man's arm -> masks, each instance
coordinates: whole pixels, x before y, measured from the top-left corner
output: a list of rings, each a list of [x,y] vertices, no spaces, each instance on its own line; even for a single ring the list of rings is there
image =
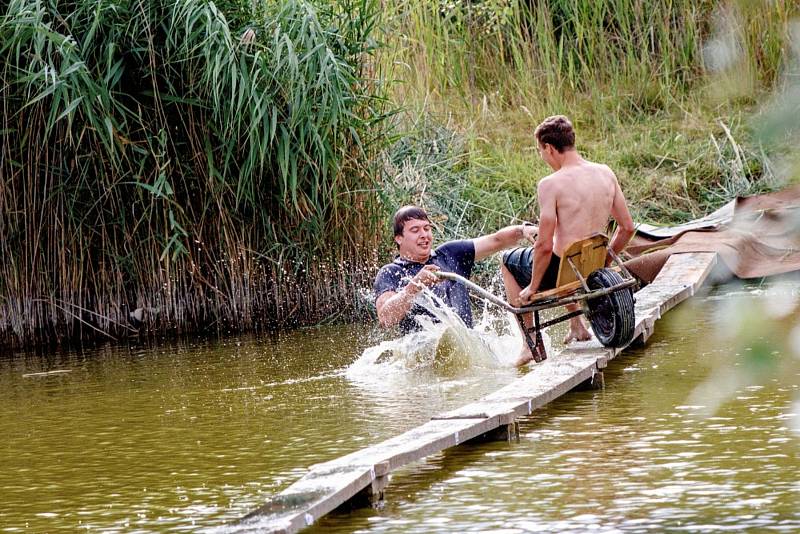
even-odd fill
[[[429,287],[438,282],[440,280],[432,273],[440,270],[438,266],[434,265],[425,265],[401,291],[387,291],[381,294],[376,301],[376,306],[379,323],[386,328],[392,327],[400,322],[409,312],[418,293],[425,287]]]
[[[513,247],[523,238],[533,240],[538,232],[538,226],[528,224],[526,225],[514,225],[505,227],[492,234],[483,236],[473,239],[473,243],[475,248],[475,262],[484,259],[499,251]]]
[[[537,292],[551,259],[553,248],[553,239],[557,221],[555,190],[547,180],[542,180],[538,187],[538,194],[540,210],[539,225],[539,235],[534,245],[532,277],[529,285],[520,292],[519,298],[524,303],[529,302],[532,296]]]
[[[627,206],[623,193],[616,177],[612,172],[616,189],[611,212],[611,216],[617,223],[617,228],[610,244],[611,249],[618,255],[625,247],[635,232],[635,226]],[[608,262],[610,263],[610,257]]]

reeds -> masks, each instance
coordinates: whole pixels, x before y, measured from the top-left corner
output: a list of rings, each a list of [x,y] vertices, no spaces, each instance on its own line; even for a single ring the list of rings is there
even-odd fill
[[[790,25],[800,6],[791,0],[605,0],[396,0],[291,0],[276,2],[177,0],[10,0],[0,15],[0,344],[13,345],[127,335],[129,311],[144,307],[152,332],[229,331],[312,322],[366,312],[356,290],[370,285],[386,232],[386,217],[399,202],[419,201],[447,217],[446,237],[470,237],[533,213],[536,178],[547,172],[532,149],[531,131],[539,119],[565,112],[575,119],[582,151],[616,168],[635,213],[664,221],[696,215],[725,198],[758,187],[769,168],[761,148],[748,142],[748,116],[761,93],[772,88],[786,66]],[[387,118],[396,107],[403,111],[393,123],[408,134],[389,132]],[[730,56],[709,53],[718,45]]]
[[[371,37],[379,10],[373,0],[349,0],[323,9],[301,0],[261,4],[256,12],[249,2],[228,2],[232,21],[210,1],[113,0],[66,2],[11,0],[0,19],[0,71],[3,107],[0,140],[0,344],[16,345],[128,334],[128,313],[143,307],[154,332],[229,331],[316,321],[332,315],[363,313],[353,290],[364,285],[364,264],[375,256],[379,204],[369,163],[382,147],[385,102],[364,68],[372,51]],[[248,28],[256,38],[242,38]]]
[[[800,6],[789,0],[671,0],[666,2],[634,0],[551,0],[543,1],[487,0],[479,3],[468,0],[440,0],[433,2],[402,0],[387,4],[389,62],[404,83],[402,89],[417,100],[435,104],[437,97],[448,101],[455,92],[470,101],[483,93],[499,92],[507,103],[521,104],[537,111],[554,103],[575,104],[573,93],[604,95],[630,100],[626,104],[634,111],[662,110],[664,102],[683,97],[692,89],[707,82],[704,47],[725,22],[733,23],[728,29],[736,32],[736,45],[763,87],[771,88],[786,61],[790,22],[800,11]]]

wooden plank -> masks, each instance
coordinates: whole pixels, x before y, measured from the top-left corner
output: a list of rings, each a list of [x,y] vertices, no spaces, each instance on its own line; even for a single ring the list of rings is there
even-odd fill
[[[717,263],[717,253],[682,253],[672,255],[667,261],[659,274],[652,283],[636,293],[634,341],[644,343],[653,333],[656,321],[665,313],[684,300],[694,295],[697,289],[702,285]]]
[[[690,285],[695,289],[702,285],[716,263],[717,254],[713,252],[703,253],[679,253],[671,255],[654,281],[642,291],[653,287],[666,286],[681,286]]]
[[[260,508],[247,515],[241,522],[242,527],[262,532],[291,533],[306,527],[371,485],[385,486],[387,473],[429,455],[485,434],[503,425],[513,424],[517,417],[527,415],[573,389],[584,381],[591,379],[622,349],[608,349],[593,340],[575,344],[535,366],[533,370],[510,384],[468,405],[433,417],[431,421],[380,443],[325,463],[312,466],[307,474]],[[710,273],[716,261],[716,255],[712,253],[672,255],[653,283],[636,293],[636,318],[635,337],[647,338],[652,331],[655,323],[664,313],[693,294]]]
[[[374,466],[382,463],[381,470],[391,471],[429,455],[457,445],[491,430],[500,424],[497,415],[486,418],[472,418],[437,420],[432,420],[420,426],[378,444],[315,467],[326,467],[353,464],[366,464]]]
[[[633,342],[638,343],[644,343],[647,341],[654,331],[655,323],[660,317],[660,311],[656,308],[651,308],[640,311],[637,305],[636,312],[636,324],[633,336]]]
[[[325,469],[314,469],[293,485],[273,498],[264,505],[245,516],[238,525],[255,531],[282,534],[295,532],[310,525],[354,496],[363,488],[368,486],[375,477],[373,467],[364,465],[349,465]]]
[[[484,418],[486,419],[497,418],[500,425],[512,423],[517,417],[531,414],[530,399],[523,397],[519,398],[495,400],[484,399],[467,405],[457,409],[434,416],[432,420],[462,419],[465,418]]]
[[[516,399],[528,399],[528,413],[543,406],[567,392],[586,380],[590,379],[596,371],[598,360],[607,358],[610,351],[595,342],[586,347],[578,348],[569,348],[537,365],[534,370],[482,399],[492,402],[498,402]]]
[[[564,284],[552,289],[541,291],[534,294],[530,304],[536,304],[540,302],[555,297],[562,298],[572,294],[582,287],[582,283],[576,279],[575,281]],[[622,270],[617,266],[612,266],[607,268],[616,272],[620,272]],[[566,264],[568,269],[571,271],[571,267]],[[573,279],[575,279],[574,272],[573,273]]]
[[[313,465],[305,476],[258,509],[245,516],[239,524],[244,527],[256,529],[260,532],[291,533],[310,525],[351,498],[378,478],[402,466],[481,435],[499,426],[497,418],[484,419],[434,420],[381,443],[325,463]]]
[[[558,272],[556,286],[559,288],[569,283],[579,281],[575,274],[567,259],[571,259],[581,274],[586,277],[595,270],[604,266],[607,255],[608,239],[604,234],[595,234],[587,238],[576,241],[567,246],[563,253]]]
[[[636,308],[637,318],[640,312],[646,317],[651,309],[658,308],[659,317],[679,303],[693,295],[706,279],[716,264],[717,258],[716,253],[683,253],[671,255],[661,272],[651,284],[636,293]]]

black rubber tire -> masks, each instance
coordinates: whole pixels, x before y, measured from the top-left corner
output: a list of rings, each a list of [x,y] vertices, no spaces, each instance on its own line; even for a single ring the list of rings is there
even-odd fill
[[[596,337],[603,346],[616,348],[625,346],[632,341],[635,325],[633,289],[628,287],[603,296],[587,300],[588,318]],[[591,290],[606,288],[622,283],[623,279],[618,273],[610,269],[603,268],[595,271],[587,278],[587,284]]]

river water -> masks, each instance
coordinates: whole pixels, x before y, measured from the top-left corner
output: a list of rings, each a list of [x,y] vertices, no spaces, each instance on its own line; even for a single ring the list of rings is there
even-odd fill
[[[305,329],[270,337],[217,340],[157,346],[106,347],[45,355],[17,354],[0,357],[0,532],[109,531],[219,531],[301,477],[309,466],[381,441],[427,421],[431,415],[468,403],[503,386],[524,373],[509,367],[519,341],[500,319],[485,318],[485,335],[390,342],[371,326],[358,325]],[[648,346],[621,354],[606,370],[605,390],[574,391],[521,422],[521,441],[460,446],[394,473],[383,508],[332,514],[311,528],[310,532],[446,532],[663,531],[707,532],[733,530],[795,532],[800,530],[800,334],[795,303],[800,283],[778,289],[726,287],[686,303],[660,320]]]

